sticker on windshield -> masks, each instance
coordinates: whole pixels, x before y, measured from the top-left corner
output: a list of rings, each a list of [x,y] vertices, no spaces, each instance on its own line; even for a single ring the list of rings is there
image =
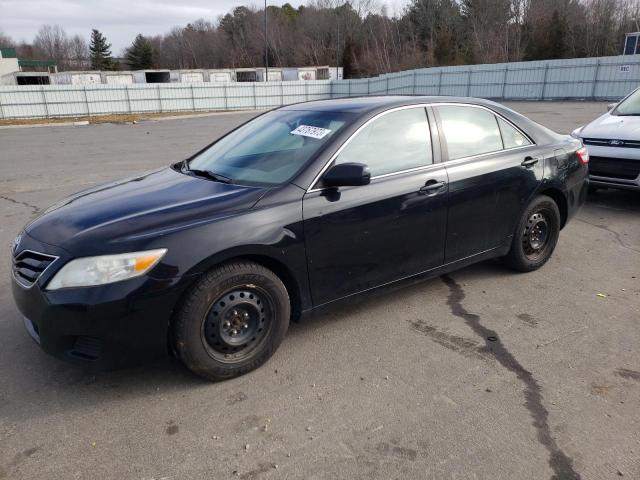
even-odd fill
[[[317,139],[321,139],[327,135],[331,132],[331,130],[319,127],[303,125],[297,126],[297,128],[290,132],[291,134],[314,138]]]

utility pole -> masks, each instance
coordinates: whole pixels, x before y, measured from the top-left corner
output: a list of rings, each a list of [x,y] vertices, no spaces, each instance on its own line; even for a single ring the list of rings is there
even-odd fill
[[[265,0],[264,5],[264,26],[265,48],[265,82],[268,82],[268,48],[267,25],[267,0]]]
[[[336,51],[336,80],[339,80],[339,55],[340,35],[340,24],[338,19],[337,24],[337,30]]]

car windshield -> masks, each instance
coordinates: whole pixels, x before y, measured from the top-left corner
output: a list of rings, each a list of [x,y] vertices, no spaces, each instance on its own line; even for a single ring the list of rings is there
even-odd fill
[[[353,114],[338,112],[278,110],[260,116],[227,135],[207,149],[194,157],[188,162],[187,169],[208,173],[210,178],[224,178],[227,182],[263,185],[281,184],[291,179],[302,167],[308,163],[323,146],[343,128]]]
[[[640,89],[638,89],[633,93],[625,100],[619,104],[616,108],[614,113],[617,115],[628,116],[640,116]]]

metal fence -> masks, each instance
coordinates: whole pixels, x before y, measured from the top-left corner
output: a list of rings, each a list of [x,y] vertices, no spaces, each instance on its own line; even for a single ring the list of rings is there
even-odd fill
[[[618,100],[640,85],[640,55],[541,61],[418,69],[357,80],[250,83],[187,83],[79,86],[67,85],[25,86],[0,86],[0,119],[29,118],[79,117],[113,114],[213,111],[263,109],[304,101],[355,96],[397,94],[470,96],[502,100]]]

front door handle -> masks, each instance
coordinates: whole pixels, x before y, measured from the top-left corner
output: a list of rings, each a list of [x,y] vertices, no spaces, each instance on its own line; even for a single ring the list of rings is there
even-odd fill
[[[426,195],[438,193],[437,192],[446,186],[446,183],[442,181],[438,182],[434,180],[429,180],[424,186],[420,188],[419,192],[423,194],[428,194]]]
[[[526,167],[524,168],[529,168],[533,166],[538,163],[539,159],[538,158],[530,157],[526,157],[522,163],[521,162],[521,166]]]

